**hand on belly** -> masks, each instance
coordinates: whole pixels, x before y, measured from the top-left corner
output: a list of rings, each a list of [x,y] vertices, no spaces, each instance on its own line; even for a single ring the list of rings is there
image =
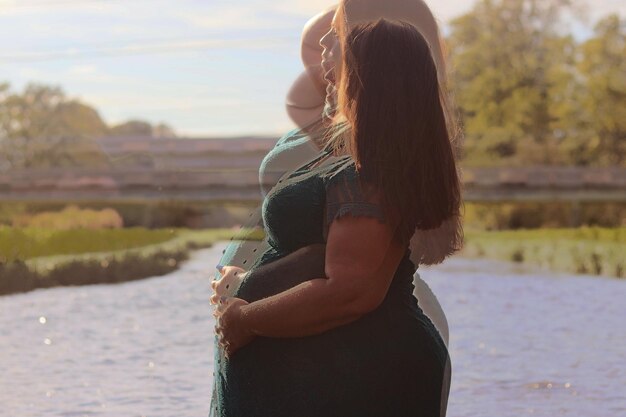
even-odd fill
[[[232,297],[247,274],[248,272],[236,266],[224,266],[220,269],[221,279],[211,281],[211,286],[214,291],[210,298],[211,304],[218,304],[220,297]]]

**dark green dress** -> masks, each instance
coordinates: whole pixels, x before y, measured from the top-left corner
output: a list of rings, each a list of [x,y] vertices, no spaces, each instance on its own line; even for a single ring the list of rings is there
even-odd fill
[[[409,246],[399,265],[383,303],[375,310],[353,322],[313,336],[294,338],[276,338],[258,337],[235,353],[231,359],[217,359],[215,380],[217,415],[244,417],[316,417],[325,416],[358,417],[439,417],[445,415],[449,386],[449,374],[444,370],[449,364],[448,352],[437,330],[418,305],[413,293],[413,277],[416,267],[409,259]],[[276,186],[265,199],[263,205],[263,218],[270,247],[255,263],[235,295],[250,302],[281,292],[306,280],[298,276],[276,277],[254,280],[254,268],[276,260],[300,248],[317,243],[324,243],[328,227],[333,220],[343,215],[370,216],[385,221],[381,208],[369,200],[351,158],[347,155],[328,165],[312,168],[313,164],[331,154],[327,149],[317,158],[289,175],[290,180]]]

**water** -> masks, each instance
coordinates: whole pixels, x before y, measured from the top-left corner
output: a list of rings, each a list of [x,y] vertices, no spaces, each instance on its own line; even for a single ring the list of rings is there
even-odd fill
[[[75,416],[134,416],[161,417],[208,416],[212,380],[213,338],[212,308],[208,300],[210,276],[223,248],[223,243],[210,249],[198,251],[180,270],[167,276],[122,284],[50,289],[0,298],[0,416],[22,417]],[[518,270],[511,264],[479,260],[451,259],[442,266],[423,270],[422,275],[439,297],[450,321],[453,377],[448,417],[584,416],[589,417],[626,417],[626,281]]]
[[[479,260],[454,259],[441,266],[425,270],[422,274],[439,298],[450,323],[450,349],[453,376],[448,416],[495,416],[499,417],[542,416],[626,417],[626,280],[585,276],[574,276],[537,271],[520,270],[512,264]]]

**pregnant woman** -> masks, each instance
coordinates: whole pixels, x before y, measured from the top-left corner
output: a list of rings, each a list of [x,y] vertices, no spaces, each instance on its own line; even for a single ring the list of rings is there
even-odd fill
[[[263,197],[285,172],[294,170],[319,155],[324,146],[324,138],[330,117],[334,114],[336,91],[333,84],[326,81],[321,66],[322,47],[319,41],[329,30],[337,6],[333,6],[313,17],[304,27],[302,41],[302,57],[306,70],[297,78],[288,94],[287,109],[290,116],[301,128],[292,130],[282,137],[264,159],[261,165],[259,176],[262,185],[261,189]],[[247,224],[224,250],[219,265],[229,265],[221,270],[223,278],[216,284],[217,296],[234,294],[246,272],[259,256],[270,248],[267,240],[259,241],[257,231],[263,228],[260,207],[251,213]],[[438,70],[440,81],[445,84],[446,70],[437,23],[427,5],[422,0],[394,1],[388,2],[387,8],[396,7],[403,15],[405,20],[416,26],[429,42]],[[418,230],[411,242],[411,259],[417,267],[426,249],[438,258],[449,251],[447,236],[451,233],[442,227],[431,231]],[[424,313],[432,320],[447,345],[448,341],[448,324],[444,313],[437,299],[416,271],[414,275],[415,294]],[[323,268],[324,246],[310,247],[308,251],[295,251],[270,267],[255,269],[255,280],[273,274],[292,273],[303,262],[310,266],[312,261],[303,257],[317,257]],[[371,20],[381,16],[381,10],[370,7],[370,3],[364,1],[353,5],[362,9],[361,13],[368,13]],[[447,222],[447,228],[457,228],[455,224]],[[429,249],[424,247],[424,242],[431,242]],[[331,157],[321,163],[331,162]]]
[[[285,178],[268,194],[263,206],[263,217],[270,246],[255,263],[232,297],[219,304],[217,331],[229,357],[224,360],[216,377],[218,415],[264,416],[295,415],[381,416],[390,415],[444,415],[448,387],[444,372],[448,359],[446,347],[430,320],[422,312],[411,293],[414,265],[408,243],[423,230],[419,263],[436,263],[460,245],[458,214],[460,200],[458,179],[438,85],[437,70],[427,42],[415,27],[402,21],[407,15],[393,8],[377,12],[387,19],[373,22],[358,6],[365,2],[345,1],[336,12],[332,29],[324,38],[326,77],[331,81],[337,80],[338,105],[332,137],[320,155]],[[254,280],[255,270],[281,262],[288,255],[326,242],[324,267],[317,277],[276,274],[273,280]],[[439,253],[433,253],[428,230],[435,230]]]

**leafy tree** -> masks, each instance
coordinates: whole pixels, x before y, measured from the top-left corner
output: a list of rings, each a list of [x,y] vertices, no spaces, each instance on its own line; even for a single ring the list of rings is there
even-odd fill
[[[160,137],[176,137],[174,130],[169,126],[167,124],[161,123],[154,126],[147,122],[140,120],[131,120],[114,126],[110,129],[109,136],[137,136]]]
[[[562,163],[558,152],[553,152],[564,138],[560,118],[573,110],[559,106],[568,83],[562,81],[575,78],[567,63],[573,63],[575,48],[573,38],[559,34],[560,15],[573,5],[568,0],[480,0],[470,12],[452,21],[449,39],[454,71],[453,80],[465,130],[466,161],[472,164],[493,165],[494,161],[512,163]]]
[[[0,86],[0,167],[4,169],[37,167],[94,165],[104,163],[104,159],[93,139],[107,132],[108,128],[94,109],[76,100],[68,99],[59,87],[36,84],[27,85],[22,94],[12,93],[7,83]]]
[[[114,126],[110,129],[109,136],[152,136],[152,126],[148,123],[144,121],[136,120],[131,120]]]
[[[177,137],[177,135],[172,127],[164,123],[160,123],[153,127],[152,131],[152,135],[155,137],[165,137],[172,138]]]
[[[153,126],[145,121],[133,120],[109,128],[94,108],[77,100],[68,98],[60,87],[33,83],[27,85],[22,93],[11,92],[9,84],[0,83],[0,171],[10,169],[78,166],[103,166],[107,164],[106,159],[94,139],[106,136],[121,136],[138,135],[154,137],[175,137],[174,129],[163,123]]]
[[[584,117],[581,121],[581,127],[587,134],[586,140],[580,141],[575,149],[575,161],[580,164],[590,164],[596,162],[612,165],[626,165],[626,21],[615,14],[602,19],[595,27],[594,36],[581,45],[581,56],[578,67],[585,80],[585,95],[580,99],[585,111]]]

